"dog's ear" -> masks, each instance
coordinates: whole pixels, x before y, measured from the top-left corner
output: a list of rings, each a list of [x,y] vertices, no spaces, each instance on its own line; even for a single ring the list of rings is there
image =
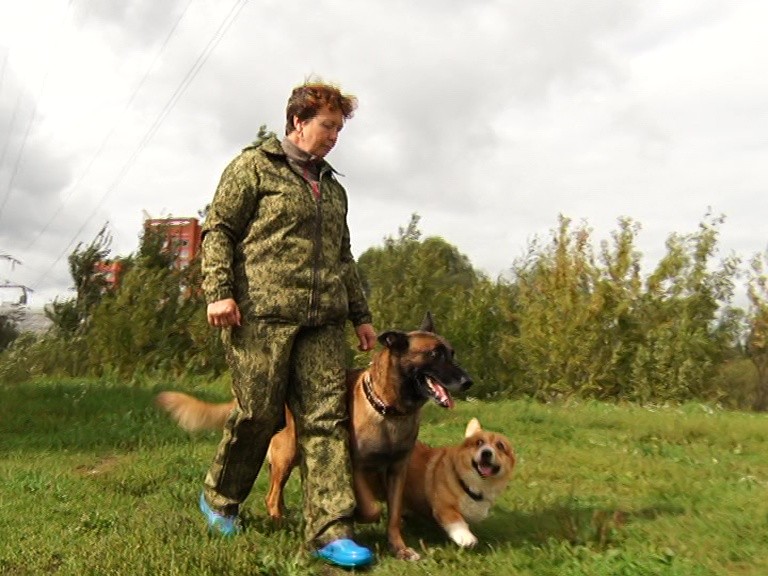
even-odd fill
[[[434,324],[432,316],[430,311],[427,311],[421,325],[420,330],[428,332],[435,333]]]
[[[408,349],[409,345],[409,338],[407,333],[400,331],[391,330],[393,331],[387,331],[379,335],[378,340],[382,345],[393,351],[402,352]]]
[[[472,418],[469,422],[466,428],[465,433],[465,438],[468,438],[483,430],[477,418]]]

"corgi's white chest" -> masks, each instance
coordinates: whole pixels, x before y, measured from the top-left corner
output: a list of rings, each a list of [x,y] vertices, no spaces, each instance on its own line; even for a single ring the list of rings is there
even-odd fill
[[[460,505],[461,512],[467,522],[479,522],[487,517],[492,503],[484,499],[477,501],[464,494],[461,500]]]

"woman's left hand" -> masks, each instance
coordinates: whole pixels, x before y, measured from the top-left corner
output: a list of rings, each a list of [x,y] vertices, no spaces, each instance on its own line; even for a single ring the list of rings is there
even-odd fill
[[[358,349],[362,351],[368,351],[373,349],[376,343],[376,334],[372,324],[362,324],[355,327],[355,331],[359,341]]]

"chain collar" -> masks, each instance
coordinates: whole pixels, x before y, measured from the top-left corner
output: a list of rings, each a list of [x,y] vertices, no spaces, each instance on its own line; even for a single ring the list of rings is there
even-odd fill
[[[400,416],[407,415],[395,406],[385,404],[376,394],[373,389],[372,381],[370,372],[366,371],[363,376],[363,387],[365,395],[371,405],[380,415],[385,416],[389,415]]]

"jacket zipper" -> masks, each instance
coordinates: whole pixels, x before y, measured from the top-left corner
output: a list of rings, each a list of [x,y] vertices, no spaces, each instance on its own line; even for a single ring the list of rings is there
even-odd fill
[[[315,325],[318,319],[319,307],[319,296],[318,292],[321,251],[322,251],[322,218],[323,220],[321,186],[322,180],[325,170],[321,170],[317,183],[305,178],[310,186],[316,208],[316,218],[313,253],[313,265],[308,320],[310,325]]]

